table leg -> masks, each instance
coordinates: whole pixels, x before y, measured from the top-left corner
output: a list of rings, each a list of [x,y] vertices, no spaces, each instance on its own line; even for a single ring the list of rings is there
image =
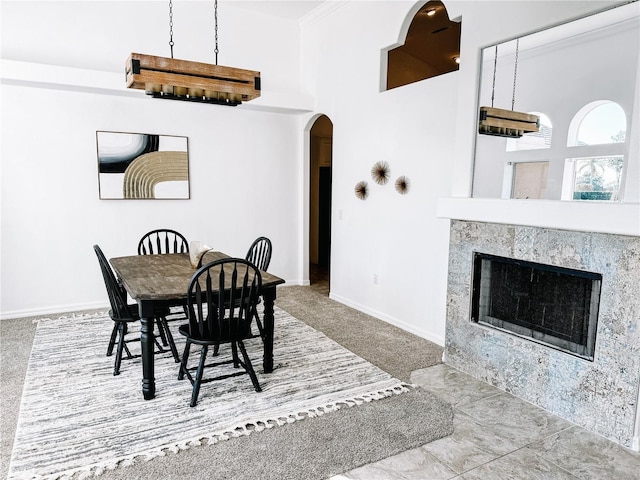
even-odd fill
[[[276,297],[276,287],[265,289],[263,293],[264,309],[263,319],[264,337],[264,350],[263,365],[264,373],[271,373],[273,370],[273,353],[274,331],[274,301]]]
[[[145,400],[149,400],[155,398],[154,358],[154,307],[152,301],[138,301],[139,311],[141,319],[141,332],[140,339],[141,343],[143,371],[142,388],[143,395]]]

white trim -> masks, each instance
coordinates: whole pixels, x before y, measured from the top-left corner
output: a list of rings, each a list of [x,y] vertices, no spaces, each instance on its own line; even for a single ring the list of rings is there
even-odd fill
[[[456,197],[458,198],[439,198],[437,206],[437,217],[445,218],[493,223],[519,225],[575,231],[605,233],[635,236],[640,236],[640,203],[609,202],[599,201],[579,202],[535,199],[531,200]]]
[[[314,24],[330,14],[334,11],[348,3],[351,0],[333,0],[329,1],[325,1],[299,19],[298,23],[301,28]]]
[[[444,337],[436,335],[424,330],[418,329],[411,325],[396,318],[390,316],[348,299],[332,293],[330,293],[329,298],[350,307],[393,325],[403,330],[418,336],[434,343],[442,347],[444,346]]]
[[[0,320],[6,320],[20,318],[39,316],[45,316],[64,313],[71,313],[89,310],[94,310],[98,309],[107,310],[111,307],[107,303],[100,301],[102,302],[96,302],[80,304],[74,304],[60,305],[36,309],[27,309],[4,312],[0,312]]]

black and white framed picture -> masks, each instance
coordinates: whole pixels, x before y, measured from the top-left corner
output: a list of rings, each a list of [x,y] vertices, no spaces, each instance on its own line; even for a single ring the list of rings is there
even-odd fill
[[[96,131],[98,167],[99,199],[190,199],[188,148],[188,137],[166,135],[100,131]]]

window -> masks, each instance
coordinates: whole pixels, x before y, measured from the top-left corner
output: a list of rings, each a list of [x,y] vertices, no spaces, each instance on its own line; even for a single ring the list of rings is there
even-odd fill
[[[575,114],[569,127],[567,144],[571,155],[571,150],[576,149],[580,156],[565,159],[562,193],[562,200],[593,200],[618,201],[624,162],[624,144],[626,140],[626,115],[619,104],[609,101],[595,101],[586,105]]]
[[[563,200],[607,200],[617,201],[621,180],[621,176],[624,160],[624,156],[608,156],[604,157],[570,158],[566,160],[564,178],[567,185],[563,187]]]
[[[574,117],[569,128],[568,140],[567,146],[582,146],[606,144],[619,143],[624,143],[626,136],[626,117],[624,112],[620,105],[614,102],[606,101],[597,101],[589,104],[582,108]]]
[[[507,140],[506,149],[507,152],[516,151],[540,149],[547,149],[551,147],[552,127],[551,121],[548,116],[539,112],[527,112],[531,114],[538,115],[540,120],[540,126],[539,131],[525,134],[519,138],[510,138]]]

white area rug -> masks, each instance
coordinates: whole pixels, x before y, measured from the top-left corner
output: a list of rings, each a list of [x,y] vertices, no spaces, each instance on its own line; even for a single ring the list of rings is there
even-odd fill
[[[247,347],[263,391],[256,394],[247,375],[203,384],[196,408],[189,407],[191,388],[189,380],[177,381],[178,367],[168,352],[155,358],[156,398],[145,402],[141,392],[141,359],[123,360],[120,376],[112,376],[114,357],[105,357],[106,348],[113,323],[106,314],[39,321],[27,372],[8,479],[84,477],[126,464],[136,457],[151,458],[206,442],[210,444],[239,435],[255,434],[264,429],[332,411],[346,405],[354,405],[407,391],[407,386],[282,310],[275,308],[274,373],[262,374],[262,345],[259,339],[247,341]],[[181,355],[184,342],[176,327],[183,322],[169,322]],[[231,354],[227,345],[221,348],[221,358]],[[209,371],[209,375],[220,373],[228,366]],[[139,351],[139,344],[130,344]],[[195,348],[191,357],[197,357]]]

